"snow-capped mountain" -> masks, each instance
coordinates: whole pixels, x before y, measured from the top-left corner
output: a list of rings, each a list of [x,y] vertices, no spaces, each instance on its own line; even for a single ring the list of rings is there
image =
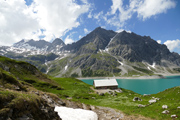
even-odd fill
[[[37,67],[43,72],[50,75],[59,77],[66,76],[70,76],[74,77],[81,76],[85,77],[88,76],[122,76],[142,75],[165,74],[178,73],[180,70],[180,55],[176,53],[169,51],[166,45],[160,44],[148,36],[141,36],[131,32],[122,31],[117,33],[111,30],[107,30],[99,27],[78,41],[74,43],[66,45],[64,43],[61,39],[57,38],[52,43],[42,40],[37,41],[33,40],[22,40],[10,47],[0,46],[0,54],[11,58],[23,60],[29,62]]]
[[[30,40],[24,40],[24,39],[20,41],[9,47],[7,46],[1,46],[0,49],[0,54],[5,56],[14,58],[14,56],[23,56],[25,57],[29,55],[40,55],[38,54],[42,55],[52,53],[59,54],[63,52],[60,52],[60,48],[64,46],[65,45],[63,41],[61,39],[57,38],[51,43],[44,40],[42,40],[36,41],[32,39]],[[12,57],[11,55],[12,53]]]

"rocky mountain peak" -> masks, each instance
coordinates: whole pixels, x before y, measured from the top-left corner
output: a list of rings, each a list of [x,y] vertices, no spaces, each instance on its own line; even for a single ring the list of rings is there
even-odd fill
[[[63,49],[69,50],[74,52],[78,52],[78,54],[85,53],[93,52],[93,53],[99,50],[100,49],[105,49],[105,48],[108,44],[110,42],[111,38],[113,38],[117,33],[111,30],[107,30],[103,28],[99,27],[97,28],[81,39],[75,43],[74,43],[70,45],[64,46]]]
[[[52,45],[65,45],[65,44],[60,38],[56,38],[52,43]]]
[[[28,40],[23,40],[25,39],[21,40],[21,41],[14,44],[13,47],[19,48],[23,48],[28,49],[35,48],[40,49],[45,48],[45,47],[50,45],[50,43],[44,40],[40,40],[36,41],[32,39]]]

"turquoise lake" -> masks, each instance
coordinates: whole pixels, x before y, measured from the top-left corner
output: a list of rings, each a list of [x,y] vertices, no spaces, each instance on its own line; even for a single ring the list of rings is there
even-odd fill
[[[155,94],[159,92],[164,91],[166,89],[171,88],[176,86],[180,86],[180,76],[169,76],[164,79],[116,79],[118,83],[118,87],[121,88],[123,88],[134,91],[135,92],[141,94]],[[95,79],[80,79],[84,82],[88,84],[93,85],[93,80]]]

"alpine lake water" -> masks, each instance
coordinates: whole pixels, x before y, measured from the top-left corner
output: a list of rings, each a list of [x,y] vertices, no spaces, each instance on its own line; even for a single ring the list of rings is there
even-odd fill
[[[122,88],[134,91],[135,92],[143,95],[144,94],[155,94],[159,92],[164,91],[166,89],[171,88],[176,86],[180,86],[180,76],[167,76],[166,78],[162,79],[116,79],[118,83],[118,87],[121,88]],[[82,79],[80,80],[88,84],[93,85],[93,83],[94,79]],[[99,80],[101,80],[100,78]]]

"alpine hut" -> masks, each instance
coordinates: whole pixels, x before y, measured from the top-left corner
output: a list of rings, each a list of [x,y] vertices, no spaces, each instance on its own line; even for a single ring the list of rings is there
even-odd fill
[[[118,84],[116,80],[117,79],[104,79],[100,80],[94,80],[93,85],[94,85],[96,89],[117,89],[118,88]]]

